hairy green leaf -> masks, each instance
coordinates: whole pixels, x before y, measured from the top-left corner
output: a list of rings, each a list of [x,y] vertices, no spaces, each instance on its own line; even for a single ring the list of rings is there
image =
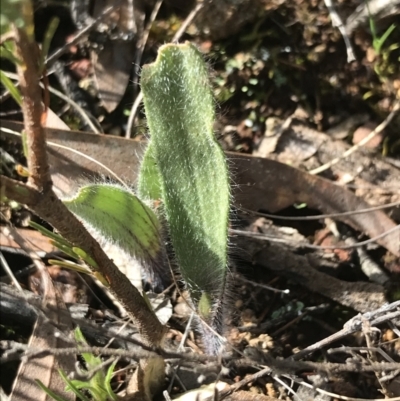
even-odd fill
[[[213,129],[214,117],[214,103],[209,83],[207,67],[200,53],[195,46],[188,43],[181,45],[168,44],[161,47],[156,61],[152,64],[143,67],[141,82],[144,99],[145,110],[151,137],[149,152],[156,162],[152,167],[158,170],[163,206],[179,268],[192,296],[194,302],[207,320],[211,321],[215,314],[209,313],[206,300],[210,299],[213,306],[218,304],[224,293],[227,268],[228,225],[230,202],[229,176],[225,156],[214,135]],[[148,186],[144,192],[154,193]]]
[[[3,85],[10,93],[11,95],[18,104],[20,107],[22,104],[22,100],[21,95],[18,89],[14,84],[6,75],[1,69],[0,71],[0,81]]]
[[[141,199],[144,199],[156,201],[162,199],[160,184],[160,180],[159,173],[155,156],[154,146],[153,146],[151,141],[146,150],[141,164],[140,169],[137,186],[138,193]]]
[[[154,212],[132,193],[117,186],[102,184],[91,184],[81,188],[73,198],[62,200],[65,204],[83,223],[90,233],[101,243],[110,243],[114,244],[127,254],[143,263],[145,268],[150,268],[156,271],[162,268],[164,256],[164,248],[161,236],[161,226]]]
[[[45,33],[42,46],[39,63],[40,63],[39,69],[40,73],[42,73],[44,69],[47,55],[50,48],[50,45],[56,31],[58,27],[60,20],[58,17],[54,17],[50,22],[48,27]]]

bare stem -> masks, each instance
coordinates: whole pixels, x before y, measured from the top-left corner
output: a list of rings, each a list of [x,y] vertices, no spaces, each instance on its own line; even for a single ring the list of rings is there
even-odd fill
[[[39,191],[44,193],[51,189],[52,183],[50,174],[46,148],[46,141],[45,132],[42,123],[42,119],[44,115],[44,109],[42,101],[42,91],[39,84],[40,79],[38,54],[39,50],[36,44],[24,29],[14,28],[14,33],[17,58],[23,62],[19,65],[17,65],[17,69],[23,101],[22,107],[28,152],[28,166],[30,173],[28,184]]]
[[[137,325],[144,342],[150,346],[156,347],[160,346],[164,335],[164,329],[139,292],[107,256],[99,245],[91,236],[76,217],[71,213],[53,191],[47,155],[45,131],[43,124],[45,113],[42,101],[42,91],[39,84],[40,77],[39,66],[39,52],[32,35],[27,30],[14,28],[17,57],[23,62],[18,67],[18,73],[23,101],[24,126],[28,151],[27,158],[30,176],[27,185],[17,182],[5,177],[1,177],[1,193],[9,198],[25,204],[36,214],[53,226],[63,237],[74,245],[81,248],[94,259],[98,266],[98,270],[107,280],[113,293],[126,308],[128,313]]]

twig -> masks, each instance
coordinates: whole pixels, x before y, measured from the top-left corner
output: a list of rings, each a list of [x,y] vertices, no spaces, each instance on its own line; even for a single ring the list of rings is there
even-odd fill
[[[257,212],[241,207],[239,210],[251,215],[259,216],[268,218],[280,220],[297,221],[304,221],[319,220],[325,218],[332,218],[348,216],[353,216],[353,215],[369,213],[378,210],[383,210],[388,208],[400,206],[400,202],[397,201],[383,205],[373,206],[366,208],[343,212],[338,213],[322,214],[310,216],[286,216]]]
[[[6,350],[0,358],[0,364],[14,360],[18,360],[22,358],[29,359],[43,358],[49,355],[65,355],[85,353],[92,353],[96,355],[111,356],[115,356],[127,358],[140,359],[148,357],[155,356],[153,352],[140,349],[134,351],[121,349],[110,349],[98,347],[92,347],[88,346],[82,347],[55,348],[49,349],[43,349],[33,348],[28,344],[24,344],[13,341],[0,341],[0,348]],[[19,354],[22,350],[23,354]]]
[[[281,243],[290,244],[294,246],[317,250],[325,250],[348,249],[354,249],[371,243],[375,241],[400,229],[400,224],[384,232],[379,235],[364,241],[357,242],[351,245],[344,245],[326,246],[312,245],[305,242],[290,241],[290,240],[275,237],[260,233],[255,233],[247,231],[232,229],[229,230],[231,234],[248,237],[255,238],[262,240],[273,242]]]
[[[157,2],[154,6],[151,16],[140,41],[140,45],[138,49],[136,59],[134,71],[134,79],[133,77],[134,85],[134,95],[136,94],[136,90],[138,83],[134,81],[138,78],[138,73],[140,66],[141,60],[145,46],[147,42],[150,31],[153,24],[163,1],[164,0],[157,0]],[[133,104],[131,110],[128,120],[127,125],[125,136],[126,138],[130,138],[136,113],[138,106],[142,99],[143,98],[138,93]]]
[[[283,290],[279,289],[260,283],[254,282],[256,281],[249,280],[238,274],[236,274],[235,273],[234,278],[246,283],[250,284],[257,287],[263,288],[270,291],[277,293],[281,293],[288,294],[290,293],[290,290],[288,289]]]
[[[9,395],[8,397],[1,386],[0,387],[0,401],[10,401],[9,399]]]
[[[98,134],[102,133],[98,128],[93,122],[85,110],[81,107],[73,100],[61,92],[53,88],[54,87],[49,86],[48,88],[50,92],[54,94],[63,100],[71,106],[80,114],[82,118],[90,128],[91,128],[93,132]]]
[[[367,398],[369,399],[361,398],[356,398],[344,396],[330,392],[327,391],[319,388],[316,388],[315,386],[305,382],[305,381],[294,378],[289,378],[299,384],[312,389],[316,391],[321,394],[326,395],[333,398],[334,399],[338,399],[346,401],[382,401],[383,399],[382,398],[378,399],[373,399]],[[392,398],[385,398],[384,400],[387,401],[400,401],[400,397],[396,397]]]
[[[0,250],[0,264],[10,279],[14,284],[17,289],[22,292],[23,290],[21,286],[16,278],[13,273],[4,256],[2,252]]]
[[[42,358],[48,355],[63,355],[83,353],[92,353],[96,355],[111,356],[126,358],[140,359],[157,355],[161,355],[168,359],[178,359],[182,362],[193,362],[197,364],[203,362],[209,362],[215,370],[215,364],[221,358],[205,355],[178,353],[170,352],[159,349],[149,350],[140,349],[130,350],[110,348],[105,348],[92,346],[57,348],[48,349],[40,348],[33,348],[28,345],[14,341],[1,340],[0,343],[0,349],[6,350],[0,358],[0,363],[3,363],[24,358]],[[399,364],[396,362],[376,362],[363,366],[359,363],[345,363],[311,362],[281,360],[277,360],[270,357],[265,362],[272,367],[267,367],[239,382],[232,386],[234,391],[255,380],[269,374],[273,371],[281,373],[286,372],[304,371],[313,370],[332,373],[353,372],[374,372],[391,371],[399,369]],[[253,367],[255,362],[250,362]]]
[[[74,379],[76,379],[84,381],[88,381],[93,378],[96,373],[99,372],[104,372],[104,369],[113,363],[119,360],[119,359],[118,355],[117,357],[111,357],[106,360],[102,362],[94,368],[88,371],[84,371],[80,369],[79,365],[76,366],[76,372],[74,372]]]
[[[93,131],[93,132],[97,133],[101,133],[85,111],[74,101],[61,92],[57,90],[50,86],[48,86],[48,90],[63,100],[71,106],[80,114],[82,118]],[[16,74],[9,72],[5,72],[4,70],[5,75],[11,79],[14,79],[18,80],[18,78]],[[42,83],[41,86],[44,90],[44,86]]]
[[[193,311],[190,315],[190,316],[185,328],[185,332],[183,334],[179,345],[177,350],[181,352],[184,350],[184,346],[189,333],[191,329],[193,319],[195,315],[195,314]]]
[[[172,40],[173,43],[179,41],[181,37],[185,32],[187,28],[193,21],[197,16],[200,11],[204,6],[206,0],[199,0],[193,10],[191,11],[184,21],[181,26],[175,34]]]
[[[181,363],[198,365],[200,363],[205,363],[209,362],[211,367],[215,368],[215,363],[219,361],[219,357],[194,353],[184,353],[168,351],[158,348],[150,347],[130,336],[124,340],[138,346],[129,349],[119,348],[108,348],[93,346],[57,348],[31,348],[29,344],[25,344],[14,341],[10,341],[4,340],[0,341],[0,349],[8,351],[0,357],[0,364],[14,360],[19,360],[22,358],[41,358],[51,354],[54,355],[62,355],[84,353],[89,352],[97,355],[110,356],[116,356],[126,358],[140,359],[148,357],[153,357],[157,355],[161,356],[172,361],[177,360]],[[119,336],[114,336],[119,340]]]
[[[280,361],[268,358],[267,363],[269,366],[264,368],[255,374],[249,375],[244,379],[228,387],[228,389],[220,391],[218,395],[220,401],[243,387],[265,376],[275,373],[286,375],[288,374],[283,372],[307,371],[312,370],[332,374],[346,372],[352,372],[356,373],[361,372],[380,372],[388,370],[396,371],[399,367],[399,364],[395,362],[383,363],[376,362],[366,365],[362,365],[359,363],[347,363],[343,364],[322,362],[324,363],[308,362],[297,362],[286,360]],[[344,400],[355,401],[368,401],[360,398],[352,398],[329,393],[319,389],[316,390]],[[290,377],[290,379],[302,384],[302,383],[314,389],[316,387],[300,380]],[[400,397],[387,400],[399,401]],[[211,401],[211,398],[207,398],[206,401]]]
[[[367,143],[373,138],[384,130],[392,120],[400,109],[400,100],[397,100],[393,108],[393,109],[383,122],[380,124],[369,134],[358,143],[347,150],[340,156],[323,165],[319,167],[309,171],[310,174],[318,174],[328,169],[339,162],[341,160],[347,157],[356,151]]]
[[[139,106],[143,99],[143,95],[140,91],[136,97],[131,109],[128,121],[127,129],[125,135],[126,138],[131,138],[133,130],[133,125]]]
[[[343,353],[349,353],[355,351],[367,351],[365,352],[373,351],[377,353],[378,353],[389,362],[391,362],[395,363],[395,361],[385,352],[380,348],[374,347],[361,347],[341,346],[343,347],[336,348],[332,348],[327,351],[328,354]],[[400,364],[399,367],[400,369]]]
[[[7,316],[12,315],[16,321],[24,325],[33,325],[39,315],[45,316],[50,314],[54,311],[50,305],[43,307],[42,297],[37,296],[28,291],[24,291],[22,294],[9,285],[0,282],[0,291],[2,295],[0,299],[0,308],[2,315]],[[123,327],[113,327],[107,328],[99,326],[81,317],[83,313],[79,312],[82,308],[86,310],[85,305],[79,304],[74,304],[69,307],[73,320],[74,325],[80,327],[86,338],[101,344],[112,339],[117,339],[119,348],[126,348],[132,346],[138,346],[148,350],[151,349],[133,336],[138,332],[131,325],[127,328],[124,328],[122,333],[119,332]]]
[[[66,150],[76,154],[96,164],[106,171],[117,181],[124,187],[129,190],[130,188],[117,174],[105,165],[100,162],[94,158],[91,157],[82,152],[70,147],[61,145],[57,143],[49,141],[46,141],[47,145]],[[20,133],[5,127],[0,127],[0,131],[2,131],[19,137],[23,136]]]
[[[400,307],[400,301],[398,301],[385,305],[372,312],[368,312],[362,315],[358,315],[346,322],[343,329],[336,333],[314,344],[309,346],[289,358],[295,360],[299,360],[329,344],[357,331],[360,331],[362,326],[362,318],[370,321],[373,326],[395,318],[396,316],[400,316],[400,310],[395,310]]]
[[[357,247],[356,250],[359,260],[361,269],[366,276],[373,282],[383,285],[389,281],[389,277],[381,268],[367,253],[362,247]],[[354,245],[358,242],[352,237],[349,237],[344,240],[346,244]]]
[[[298,401],[303,401],[290,386],[289,386],[282,380],[276,375],[272,375],[272,379],[274,380],[282,386],[287,390],[289,394],[293,394],[294,399]]]
[[[81,30],[68,42],[63,46],[55,51],[49,56],[47,57],[46,62],[46,66],[50,66],[52,62],[53,62],[63,55],[64,53],[68,51],[69,47],[78,43],[85,34],[86,34],[100,22],[109,14],[112,12],[121,0],[111,6],[106,8],[100,15],[100,16],[93,21],[88,25]]]
[[[376,331],[381,332],[377,329],[372,327],[368,320],[362,320],[362,331],[364,335],[366,341],[368,357],[371,365],[378,361],[378,352],[376,352],[374,346],[376,342]],[[383,394],[387,397],[394,395],[389,388],[385,382],[381,382],[382,372],[374,371],[376,377],[382,389]],[[375,330],[375,336],[373,335]],[[400,363],[399,366],[400,368]]]
[[[347,62],[349,63],[356,60],[352,46],[345,27],[341,19],[337,13],[333,5],[332,0],[324,0],[326,6],[329,12],[333,26],[338,28],[342,36],[345,43],[347,54]]]

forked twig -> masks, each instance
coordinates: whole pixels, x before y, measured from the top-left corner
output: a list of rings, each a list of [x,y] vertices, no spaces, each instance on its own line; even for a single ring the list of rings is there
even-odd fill
[[[295,360],[299,360],[322,348],[323,347],[332,343],[348,335],[361,330],[362,326],[362,319],[366,320],[370,322],[372,326],[400,317],[400,310],[395,310],[400,308],[400,301],[397,301],[390,304],[386,304],[372,312],[357,315],[344,324],[343,329],[336,333],[306,348],[292,356],[290,359]]]
[[[138,84],[135,79],[138,79],[138,73],[144,49],[146,45],[151,28],[157,16],[159,10],[163,1],[164,0],[157,0],[157,2],[154,6],[153,10],[148,23],[140,40],[140,45],[137,51],[136,61],[134,70],[134,95],[137,93],[136,89]],[[142,99],[141,93],[138,93],[132,106],[130,114],[128,119],[125,137],[130,138],[137,109]]]
[[[373,311],[358,315],[346,322],[343,329],[336,333],[308,347],[289,358],[282,361],[278,361],[267,357],[266,360],[268,366],[232,385],[227,389],[218,393],[219,400],[221,400],[245,386],[257,380],[274,372],[282,372],[282,368],[287,371],[291,369],[295,370],[312,369],[333,372],[347,371],[351,370],[355,372],[362,370],[371,372],[384,371],[386,369],[379,369],[387,363],[371,363],[365,366],[361,366],[355,363],[347,364],[304,362],[298,362],[299,360],[310,354],[335,341],[339,340],[345,336],[361,330],[363,321],[369,321],[372,326],[400,317],[400,300],[389,304],[387,304]],[[399,368],[399,364],[395,362],[389,362],[386,366],[395,371]],[[345,400],[364,401],[361,399],[350,398],[329,393],[332,396]],[[400,397],[396,397],[388,400],[395,401],[400,401]],[[307,382],[306,385],[310,386]],[[211,399],[206,400],[211,401]]]

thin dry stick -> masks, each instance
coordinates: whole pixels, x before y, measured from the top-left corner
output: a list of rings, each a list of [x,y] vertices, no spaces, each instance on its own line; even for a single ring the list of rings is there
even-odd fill
[[[279,289],[260,283],[255,282],[247,279],[238,274],[234,274],[233,277],[236,279],[241,281],[252,285],[255,286],[266,289],[267,290],[278,293],[282,293],[286,294],[290,293],[290,290],[288,289],[283,290]]]
[[[288,391],[288,393],[293,395],[295,401],[303,401],[296,393],[295,391],[276,375],[271,375],[272,379],[274,380],[282,386]]]
[[[347,62],[349,63],[356,60],[356,59],[350,40],[345,27],[341,19],[337,13],[333,5],[332,0],[324,0],[326,6],[329,12],[333,26],[338,28],[342,36],[345,43],[347,54]]]
[[[259,371],[232,385],[227,389],[220,391],[218,395],[218,400],[222,400],[233,393],[253,382],[265,376],[272,374],[275,370],[281,372],[284,370],[290,371],[303,370],[312,370],[329,373],[352,372],[370,372],[390,370],[394,370],[398,369],[399,363],[373,363],[363,366],[357,363],[351,364],[352,363],[341,364],[333,363],[297,362],[292,365],[286,361],[279,361],[270,359],[271,367],[266,367]],[[290,376],[289,379],[305,385],[316,390],[317,391],[341,399],[349,401],[381,401],[379,400],[370,400],[348,397],[326,392],[300,380]],[[396,401],[400,401],[400,397],[387,399],[387,400]],[[208,398],[204,401],[211,401],[213,398]]]
[[[373,336],[374,331],[380,331],[376,328],[372,327],[369,321],[365,320],[362,323],[362,331],[364,335],[367,347],[367,351],[368,359],[371,363],[379,362],[378,354],[375,350],[376,339],[374,335]],[[385,396],[386,398],[390,397],[394,395],[389,386],[383,381],[381,381],[382,376],[382,372],[375,371],[375,376],[381,387],[381,391]],[[400,363],[399,366],[400,368]]]
[[[357,247],[356,251],[358,255],[361,271],[373,282],[377,283],[381,285],[385,285],[390,279],[389,277],[383,270],[362,247]],[[353,245],[357,243],[356,239],[350,236],[345,239],[345,243],[348,244]]]
[[[136,97],[131,109],[129,117],[128,124],[125,136],[127,138],[131,138],[133,131],[133,127],[134,121],[136,117],[139,106],[143,99],[143,95],[140,91]]]
[[[93,122],[88,115],[86,111],[85,111],[74,101],[59,91],[50,86],[48,86],[49,91],[57,96],[63,100],[71,106],[76,110],[78,114],[80,114],[82,118],[93,131],[93,132],[97,133],[101,133],[94,123]],[[17,74],[9,72],[4,71],[4,74],[9,78],[14,80],[18,80],[18,78]],[[43,84],[40,84],[43,89],[45,89]]]
[[[343,347],[336,348],[332,348],[327,351],[328,354],[343,353],[350,353],[354,351],[364,351],[368,352],[372,350],[373,351],[380,354],[381,356],[389,362],[396,362],[389,355],[380,348],[374,347],[361,347],[341,346]],[[393,339],[395,340],[390,340],[393,341],[398,341],[398,339]],[[400,369],[400,364],[399,367]]]
[[[23,293],[23,289],[14,275],[2,252],[0,250],[0,264],[10,279],[17,289]]]
[[[86,123],[92,130],[93,132],[98,134],[102,133],[99,129],[93,122],[86,111],[81,107],[73,100],[61,92],[50,86],[47,87],[49,91],[63,100],[75,109],[77,113],[81,115],[82,118]]]
[[[93,21],[88,25],[81,30],[68,42],[63,46],[55,51],[49,56],[46,59],[46,66],[50,66],[52,62],[53,62],[62,56],[66,52],[68,51],[69,47],[74,45],[78,43],[86,34],[100,22],[118,6],[121,1],[121,0],[116,2],[111,6],[106,8],[100,15],[100,16]]]
[[[239,210],[252,215],[275,219],[280,220],[301,221],[318,220],[325,218],[334,218],[339,217],[350,216],[360,214],[369,213],[373,211],[396,207],[400,206],[400,202],[397,201],[383,205],[373,206],[366,208],[349,211],[337,213],[326,214],[322,214],[311,216],[296,216],[298,217],[290,216],[284,216],[259,212],[252,211],[252,210],[241,207]]]
[[[347,157],[356,151],[367,143],[373,138],[384,130],[392,120],[400,109],[400,100],[397,100],[391,112],[382,123],[377,126],[374,130],[357,144],[345,151],[342,156],[338,157],[323,165],[315,169],[309,171],[310,174],[318,174],[328,169],[339,162],[341,160]]]
[[[292,241],[286,239],[278,238],[264,234],[260,233],[255,233],[247,231],[232,229],[229,230],[231,234],[234,234],[247,237],[255,238],[268,241],[287,244],[308,249],[321,250],[349,249],[357,248],[374,242],[378,239],[382,238],[400,229],[400,224],[376,236],[364,241],[357,242],[351,245],[342,245],[328,246],[312,245],[308,243],[304,242]]]
[[[299,384],[314,390],[319,393],[333,398],[334,399],[338,399],[346,401],[383,401],[381,400],[390,401],[400,401],[400,397],[374,399],[356,398],[344,396],[321,389],[314,386],[302,380],[296,379],[298,378],[288,377],[291,380]]]
[[[193,21],[198,14],[200,10],[204,7],[204,1],[199,1],[196,6],[186,18],[182,24],[180,28],[173,37],[172,42],[178,42],[181,37],[184,33],[187,28]],[[129,139],[132,135],[133,123],[136,117],[139,106],[143,98],[142,91],[137,96],[133,104],[131,109],[126,132],[125,137]]]
[[[76,154],[83,157],[92,162],[96,164],[102,168],[106,171],[119,182],[128,190],[130,190],[130,187],[113,171],[105,165],[93,158],[87,155],[86,154],[75,149],[70,147],[61,145],[50,141],[46,141],[47,145],[66,150]],[[4,127],[0,127],[0,131],[1,131],[14,135],[21,137],[22,135],[18,132],[15,131]]]
[[[159,10],[163,1],[164,0],[158,0],[154,7],[148,23],[141,38],[137,56],[134,70],[134,89],[136,89],[137,83],[135,79],[138,79],[138,72],[140,65],[144,49],[146,45],[151,28],[157,16]],[[128,120],[125,136],[126,138],[130,138],[131,134],[137,107],[138,107],[137,102],[139,95],[137,95],[133,104],[131,110]]]
[[[178,42],[188,27],[193,21],[197,16],[200,11],[204,6],[206,0],[199,0],[195,7],[194,8],[189,14],[184,21],[181,26],[175,34],[172,40],[172,42]]]
[[[30,324],[34,322],[39,314],[44,317],[54,312],[54,308],[49,306],[43,307],[42,302],[42,297],[37,296],[26,290],[22,293],[18,292],[12,286],[0,283],[0,290],[3,296],[1,297],[0,302],[2,309],[6,314],[13,313],[16,320],[20,321],[22,320],[26,323]],[[114,338],[118,341],[148,350],[152,350],[152,348],[132,336],[132,329],[128,330],[120,334],[116,334],[122,327],[113,329],[101,327],[83,318],[74,317],[73,320],[75,326],[79,326],[85,335],[91,337],[103,338],[107,340]]]
[[[295,360],[299,360],[312,353],[333,342],[337,341],[346,336],[360,330],[362,324],[361,319],[364,318],[371,322],[371,325],[376,325],[395,318],[394,314],[400,315],[400,311],[395,310],[400,307],[400,300],[384,306],[374,311],[366,313],[362,315],[358,315],[346,322],[342,330],[314,344],[309,346],[289,358]]]
[[[195,314],[192,310],[192,312],[186,325],[185,330],[183,334],[179,345],[177,351],[180,352],[184,351],[184,346],[190,330],[192,326],[192,322],[195,315]]]
[[[199,363],[208,363],[208,365],[203,367],[205,372],[209,367],[215,370],[215,364],[220,362],[220,358],[206,355],[167,352],[160,350],[148,350],[137,348],[128,350],[124,349],[110,348],[105,348],[92,346],[57,348],[34,348],[26,344],[13,341],[2,340],[0,343],[0,349],[5,350],[0,359],[0,363],[3,363],[24,358],[30,359],[35,358],[40,358],[50,355],[64,355],[80,353],[92,353],[96,355],[121,357],[135,360],[160,355],[166,359],[177,360],[184,366],[194,366],[199,369]],[[237,383],[232,386],[234,391],[255,380],[269,374],[275,369],[281,371],[285,370],[289,372],[304,370],[316,370],[316,371],[337,373],[346,372],[372,372],[395,371],[400,368],[398,362],[372,362],[369,364],[361,367],[359,363],[350,363],[310,362],[281,360],[277,360],[269,357],[267,361],[272,367],[266,367],[258,372]],[[255,362],[250,362],[253,367]],[[229,360],[228,356],[223,359]],[[18,353],[23,351],[23,355]]]

